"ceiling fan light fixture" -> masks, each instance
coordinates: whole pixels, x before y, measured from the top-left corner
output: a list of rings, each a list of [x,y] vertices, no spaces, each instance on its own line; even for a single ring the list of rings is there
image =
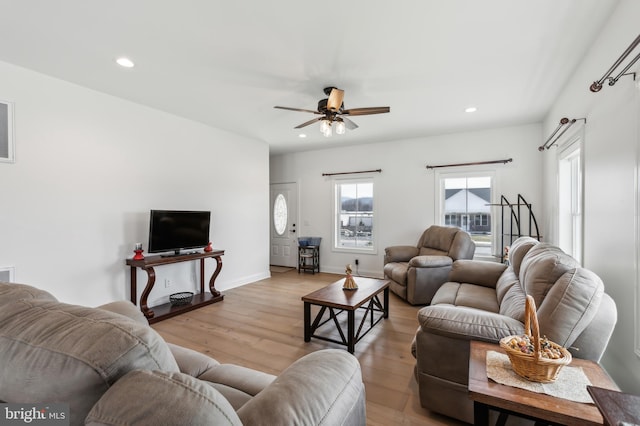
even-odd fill
[[[330,136],[332,131],[331,126],[331,122],[327,119],[325,119],[321,121],[320,126],[320,131],[326,136]],[[329,133],[329,135],[326,134]]]
[[[340,120],[337,120],[336,123],[336,134],[340,135],[345,134],[346,130],[346,127],[344,121]]]

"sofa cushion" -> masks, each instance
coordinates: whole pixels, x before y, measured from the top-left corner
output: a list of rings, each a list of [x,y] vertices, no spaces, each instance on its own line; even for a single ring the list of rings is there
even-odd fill
[[[546,243],[539,243],[530,249],[523,259],[520,269],[519,277],[522,284],[523,288],[527,295],[531,295],[534,299],[536,306],[540,306],[548,292],[558,279],[566,272],[580,266],[577,261],[557,247]]]
[[[432,299],[431,306],[435,305],[446,304],[456,306],[474,308],[496,313],[500,310],[497,302],[495,290],[491,288],[470,284],[451,282],[447,282],[441,286]]]
[[[161,337],[152,328],[140,324],[122,315],[103,310],[65,304],[49,300],[23,298],[4,305],[0,312],[0,400],[8,402],[65,402],[70,404],[71,424],[81,424],[92,406],[109,387],[128,372],[137,369],[178,371],[178,367],[169,349]],[[5,289],[0,299],[13,296],[11,290]],[[15,292],[22,293],[23,289],[17,288]]]
[[[187,425],[203,426],[210,425],[241,425],[240,420],[228,401],[212,387],[184,373],[136,370],[129,373],[115,383],[93,407],[87,416],[86,425],[95,426],[125,426]],[[139,397],[142,395],[149,395],[141,405]]]
[[[452,268],[449,278],[449,281],[469,283],[492,288],[496,288],[496,283],[506,269],[506,265],[496,262],[461,259],[454,262]]]
[[[384,275],[397,283],[400,283],[406,286],[407,280],[408,262],[394,262],[392,263],[387,263],[384,267]]]

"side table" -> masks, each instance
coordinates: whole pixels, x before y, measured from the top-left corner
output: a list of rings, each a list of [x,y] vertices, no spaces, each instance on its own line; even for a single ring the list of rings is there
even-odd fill
[[[544,421],[552,424],[584,426],[589,425],[603,425],[603,418],[595,405],[576,402],[526,390],[500,384],[488,379],[486,372],[486,353],[491,350],[504,353],[503,349],[497,344],[475,341],[471,341],[470,347],[469,376],[468,386],[470,398],[474,401],[474,425],[488,425],[488,412],[490,408],[496,409],[502,413],[513,414],[521,417]],[[591,383],[595,386],[616,390],[617,386],[597,362],[574,358],[570,365],[576,367],[581,367]]]
[[[319,246],[299,246],[298,249],[299,253],[298,260],[298,272],[310,270],[314,275],[316,271],[320,273],[320,266],[319,268],[320,261]]]

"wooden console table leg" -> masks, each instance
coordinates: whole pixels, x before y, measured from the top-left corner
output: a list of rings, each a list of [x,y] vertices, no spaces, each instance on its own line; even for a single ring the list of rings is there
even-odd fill
[[[221,293],[215,289],[215,281],[220,272],[222,268],[222,261],[219,255],[213,258],[216,260],[216,268],[211,278],[209,283],[209,287],[211,294],[215,297],[217,297],[221,295]]]
[[[154,286],[155,282],[155,272],[152,267],[148,267],[144,269],[148,276],[148,280],[144,290],[141,296],[140,305],[142,311],[146,318],[154,318],[154,312],[148,307],[147,300],[150,293]]]
[[[135,305],[137,305],[137,268],[132,266],[130,269],[130,298],[131,302]]]

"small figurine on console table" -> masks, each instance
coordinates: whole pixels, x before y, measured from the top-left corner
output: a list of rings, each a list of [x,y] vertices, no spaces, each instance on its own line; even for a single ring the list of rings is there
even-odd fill
[[[358,287],[351,274],[352,270],[351,266],[349,263],[346,267],[346,278],[343,287],[344,290],[356,290],[359,288]]]

